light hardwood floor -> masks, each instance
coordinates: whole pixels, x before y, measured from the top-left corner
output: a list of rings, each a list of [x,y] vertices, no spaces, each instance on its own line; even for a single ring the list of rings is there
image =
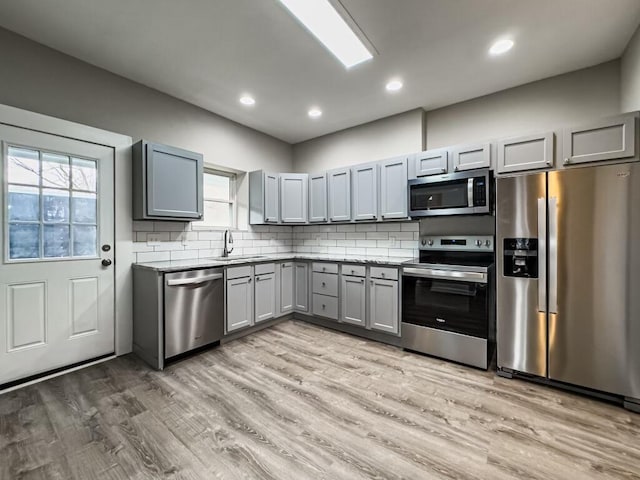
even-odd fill
[[[640,417],[619,407],[525,382],[504,378],[292,320],[175,364],[163,372],[154,372],[130,355],[0,396],[0,480],[11,479],[243,479],[252,478],[279,479],[625,479],[640,478]]]

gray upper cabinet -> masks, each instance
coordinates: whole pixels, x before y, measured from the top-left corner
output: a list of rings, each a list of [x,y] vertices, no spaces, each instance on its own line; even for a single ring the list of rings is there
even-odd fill
[[[280,271],[280,294],[279,298],[280,310],[279,314],[282,315],[289,313],[293,311],[294,293],[294,273],[293,262],[282,262],[279,267]]]
[[[255,309],[255,324],[275,317],[276,300],[276,286],[275,273],[255,274],[255,289],[254,293]]]
[[[408,190],[407,157],[400,157],[380,162],[380,202],[379,215],[382,220],[391,219],[399,219],[408,217]]]
[[[250,208],[249,215],[249,223],[254,224],[277,223],[280,217],[279,200],[279,174],[269,173],[260,170],[249,173],[249,204]]]
[[[327,194],[327,178],[325,173],[313,174],[309,175],[309,222],[324,222],[328,221]]]
[[[306,223],[308,211],[307,209],[308,193],[308,174],[300,174],[282,173],[280,176],[280,218],[282,223]]]
[[[253,275],[244,277],[231,279],[227,280],[226,291],[226,308],[227,312],[226,325],[226,331],[228,333],[250,326],[254,324],[254,300]]]
[[[637,156],[636,146],[637,140],[637,114],[626,114],[618,116],[606,118],[569,128],[563,129],[563,165],[567,166],[584,163],[623,159],[630,159]]]
[[[398,335],[399,331],[399,308],[398,281],[394,281],[374,278],[370,279],[370,306],[369,310],[370,314],[370,329]]]
[[[411,178],[447,173],[448,169],[449,155],[449,151],[446,149],[433,149],[415,154],[413,158],[413,166],[410,172],[409,171]]]
[[[368,220],[369,221],[376,220],[378,216],[378,163],[371,164],[359,165],[352,168],[352,196],[353,200],[352,209],[352,219],[356,221]]]
[[[341,290],[340,294],[341,306],[341,311],[340,320],[347,323],[363,326],[366,326],[366,286],[364,278],[355,276],[341,275]]]
[[[452,160],[452,166],[454,171],[460,171],[491,167],[491,145],[487,142],[486,144],[461,146],[453,147],[451,152]]]
[[[192,221],[201,219],[203,215],[203,155],[178,148],[142,141],[134,144],[132,151],[133,165],[133,219],[138,220],[153,220]]]
[[[343,169],[338,169],[327,172],[328,179],[329,209],[329,216],[330,220],[335,222],[342,221],[351,221],[351,171],[348,167]]]
[[[506,139],[498,142],[497,147],[498,152],[497,169],[498,173],[510,173],[531,170],[552,168],[554,164],[554,132],[547,132],[539,134]]]
[[[301,312],[309,312],[309,263],[297,262],[294,265],[294,310]]]

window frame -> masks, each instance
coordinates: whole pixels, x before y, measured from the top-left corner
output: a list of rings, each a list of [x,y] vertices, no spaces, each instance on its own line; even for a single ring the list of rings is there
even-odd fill
[[[205,166],[203,175],[203,219],[192,226],[198,230],[218,230],[237,229],[237,174],[233,172],[222,170],[212,166],[211,167]],[[209,197],[205,196],[204,182],[207,174],[229,178],[229,199]],[[225,204],[229,205],[231,218],[229,225],[218,225],[205,223],[205,215],[206,209],[204,205],[207,202]]]
[[[100,258],[99,244],[100,240],[100,197],[99,164],[98,159],[45,148],[37,147],[20,143],[3,141],[1,150],[2,156],[1,160],[3,197],[2,212],[2,225],[4,245],[2,262],[6,264],[64,262],[94,260]],[[69,225],[69,250],[71,255],[63,257],[44,257],[44,226],[58,224],[54,222],[45,222],[43,218],[43,191],[49,189],[69,192],[69,223],[59,223],[59,225]],[[96,245],[95,256],[73,256],[73,225],[88,226],[94,226],[94,224],[73,222],[72,204],[73,192],[94,194],[96,198]],[[9,190],[10,186],[37,188],[39,193],[39,221],[9,221]],[[38,185],[32,185],[15,182],[9,182],[8,172],[9,168],[9,148],[38,151],[39,174]],[[11,223],[16,224],[39,225],[38,251],[39,257],[21,258],[10,258],[10,227]],[[69,170],[70,180],[68,189],[58,187],[44,186],[42,174],[43,154],[49,154],[69,157]],[[87,190],[74,189],[72,179],[73,159],[90,161],[96,164],[96,190],[92,192]]]

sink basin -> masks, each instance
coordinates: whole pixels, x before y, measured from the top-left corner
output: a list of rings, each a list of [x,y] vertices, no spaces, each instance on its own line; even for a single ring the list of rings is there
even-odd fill
[[[229,262],[239,260],[255,260],[265,258],[264,256],[232,256],[228,257],[217,257],[211,260],[214,260],[218,262]]]

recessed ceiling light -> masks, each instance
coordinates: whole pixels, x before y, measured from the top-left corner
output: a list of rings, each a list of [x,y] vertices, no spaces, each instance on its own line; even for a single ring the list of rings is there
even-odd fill
[[[328,0],[279,0],[335,57],[342,62],[345,67],[349,68],[362,62],[371,59],[373,56],[358,36],[336,9]]]
[[[321,116],[322,115],[322,111],[320,109],[316,108],[311,108],[308,112],[309,117],[313,118],[317,118]]]
[[[254,105],[256,103],[254,98],[248,95],[242,95],[239,100],[243,105],[250,106]]]
[[[397,80],[392,80],[387,83],[385,87],[387,91],[394,92],[399,90],[403,88],[403,83],[399,80],[395,79]]]
[[[514,45],[514,41],[510,39],[502,39],[497,41],[493,44],[489,50],[489,53],[494,56],[500,55],[505,53],[509,51]]]

